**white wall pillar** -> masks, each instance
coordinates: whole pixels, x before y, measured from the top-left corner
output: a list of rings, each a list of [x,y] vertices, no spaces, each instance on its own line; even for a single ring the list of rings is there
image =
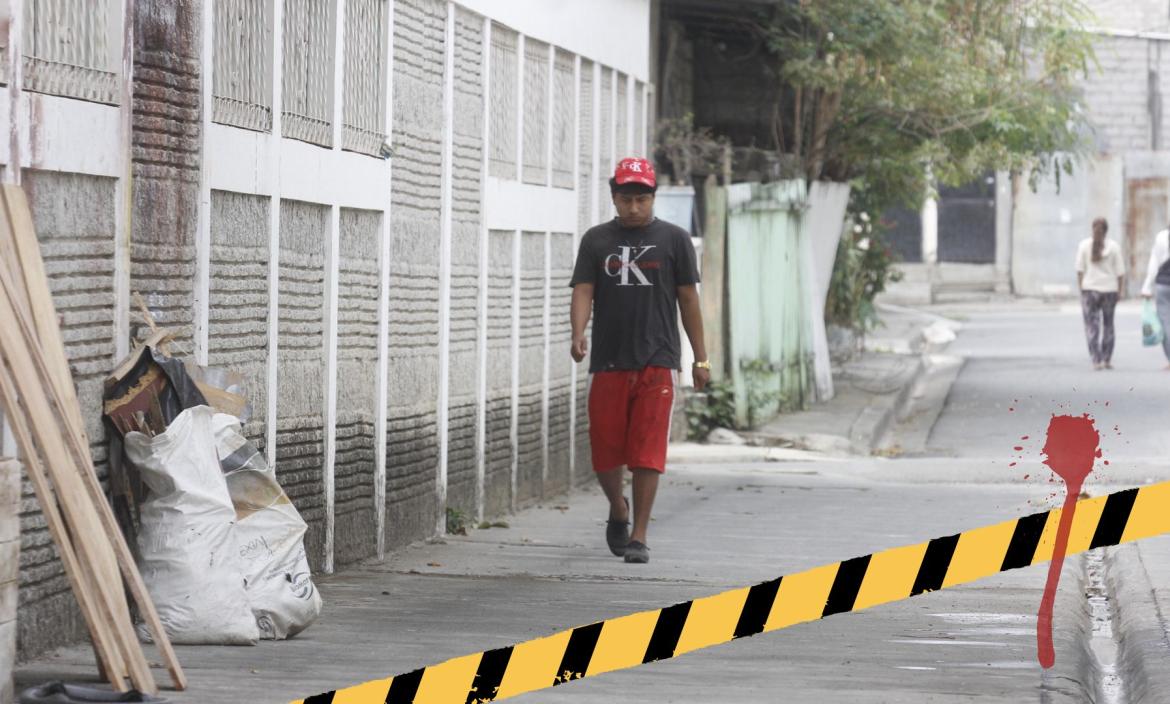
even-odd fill
[[[512,278],[512,298],[511,373],[511,416],[510,425],[511,465],[511,510],[515,511],[517,507],[519,448],[518,442],[519,396],[520,340],[521,250],[522,232],[519,228],[514,231]],[[517,165],[516,181],[523,184],[524,150],[525,93],[524,89],[526,37],[519,33],[517,45],[517,135],[516,140]]]
[[[1006,294],[1011,292],[1012,227],[1014,203],[1011,173],[1004,171],[997,171],[995,175],[995,207],[996,211],[995,238],[995,293]]]
[[[487,373],[488,322],[489,230],[486,218],[481,216],[479,239],[477,310],[478,327],[477,347],[476,395],[477,401],[476,424],[476,474],[475,513],[477,523],[484,520],[485,504]],[[490,160],[491,62],[491,45],[492,23],[490,18],[484,17],[483,24],[481,87],[482,93],[481,155],[479,201],[482,210],[485,199]]]
[[[573,135],[573,187],[575,196],[574,201],[580,206],[582,196],[580,178],[580,151],[581,121],[580,117],[581,105],[580,97],[581,87],[581,55],[574,55],[573,102],[573,113],[574,118]],[[577,402],[578,366],[575,362],[570,365],[569,422],[569,482],[571,487],[576,479]],[[572,232],[572,256],[576,256],[579,241],[581,236],[580,223]]]
[[[269,235],[268,288],[269,300],[267,366],[266,453],[270,461],[275,463],[277,450],[279,318],[280,241],[281,213],[281,182],[280,178],[283,99],[281,66],[283,62],[283,29],[284,21],[283,2],[273,2],[273,15],[271,85],[271,117],[273,149],[269,150],[268,161],[272,182],[272,191],[269,203]],[[211,51],[205,39],[204,69],[208,78],[212,70]],[[210,93],[205,93],[205,111],[213,102]],[[204,13],[211,13],[212,2],[204,3]],[[208,131],[204,130],[204,149],[206,150]],[[211,124],[209,115],[205,123],[205,129]]]
[[[386,484],[388,421],[389,333],[389,291],[391,283],[390,271],[392,223],[393,160],[386,159],[386,187],[382,222],[379,271],[380,277],[378,339],[377,397],[375,419],[375,444],[374,508],[376,535],[376,553],[378,560],[384,560],[386,543]],[[385,51],[385,89],[384,130],[388,143],[393,143],[393,100],[394,4],[387,5],[388,20],[383,30],[386,34]]]
[[[192,294],[193,312],[193,336],[194,356],[197,364],[204,365],[208,364],[209,342],[210,250],[211,246],[210,223],[210,194],[211,190],[209,174],[208,136],[211,130],[214,100],[214,42],[215,30],[213,2],[205,2],[202,6],[201,90],[203,97],[201,104],[201,150],[199,194],[195,240],[195,271],[194,290]],[[273,35],[280,36],[279,24]]]
[[[325,288],[326,292],[325,333],[324,339],[326,364],[325,383],[323,487],[326,508],[324,573],[334,572],[336,433],[337,417],[338,327],[340,261],[340,207],[337,202],[338,194],[334,194],[330,212],[330,239],[326,257]],[[339,2],[334,9],[332,120],[332,151],[339,156],[342,150],[344,109],[345,29],[345,2]]]
[[[440,535],[445,535],[448,479],[449,418],[450,316],[452,209],[452,180],[455,6],[453,2],[447,2],[447,9],[445,43],[445,62],[443,92],[443,126],[442,151],[440,252],[439,263],[440,302],[439,319],[439,394],[438,405],[439,445],[439,463],[437,481],[438,514],[436,532]]]

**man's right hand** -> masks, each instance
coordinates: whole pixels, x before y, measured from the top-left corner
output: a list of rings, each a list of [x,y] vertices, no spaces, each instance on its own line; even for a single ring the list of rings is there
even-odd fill
[[[588,351],[588,338],[584,335],[573,337],[571,349],[571,355],[574,361],[579,363],[583,361],[587,355]]]

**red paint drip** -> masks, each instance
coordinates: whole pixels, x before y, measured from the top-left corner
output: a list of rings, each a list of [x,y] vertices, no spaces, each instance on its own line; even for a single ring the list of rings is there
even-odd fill
[[[1076,509],[1077,501],[1085,480],[1093,468],[1095,459],[1101,455],[1098,445],[1100,439],[1091,416],[1087,414],[1079,417],[1065,415],[1053,416],[1048,427],[1046,443],[1042,451],[1048,458],[1043,462],[1064,481],[1066,493],[1050,567],[1037,621],[1038,659],[1043,669],[1051,668],[1055,661],[1052,633],[1053,610],[1056,591],[1066,553],[1068,539]]]

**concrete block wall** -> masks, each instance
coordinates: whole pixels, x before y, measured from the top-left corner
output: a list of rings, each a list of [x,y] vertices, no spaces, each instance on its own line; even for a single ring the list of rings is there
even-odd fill
[[[571,278],[575,256],[572,233],[552,232],[549,243],[549,310],[547,408],[547,478],[544,488],[545,497],[567,491],[572,481],[570,459],[572,407],[573,362],[570,355],[571,331],[569,316],[571,290],[566,284]]]
[[[484,113],[482,109],[483,87],[483,19],[459,7],[456,12],[454,58],[454,109],[452,143],[452,188],[451,263],[447,506],[473,517],[477,513],[478,351],[480,304],[480,272],[481,204]]]
[[[1095,16],[1091,22],[1094,26],[1135,31],[1164,31],[1170,27],[1170,11],[1165,0],[1086,0],[1085,6]]]
[[[11,675],[16,658],[18,589],[19,583],[19,560],[21,533],[19,510],[21,499],[21,467],[16,461],[0,456],[0,704],[10,704],[15,700]]]
[[[603,195],[608,189],[597,191],[601,186],[600,173],[595,173],[594,158],[600,159],[603,150],[594,146],[598,120],[605,114],[599,108],[595,93],[594,62],[582,59],[580,69],[580,82],[578,94],[578,212],[577,229],[578,237],[588,230],[597,220],[594,203],[596,194],[598,203],[608,203]],[[576,380],[573,464],[574,483],[592,479],[591,460],[589,453],[587,404],[588,396],[588,367],[583,363],[577,367]],[[567,285],[554,280],[553,286]]]
[[[536,501],[553,499],[575,481],[590,480],[586,372],[569,362],[568,283],[579,232],[612,214],[605,182],[616,144],[614,128],[635,130],[613,96],[619,71],[573,54],[590,46],[546,18],[534,26],[551,37],[528,37],[497,23],[485,57],[485,18],[468,7],[509,14],[504,6],[426,0],[393,0],[391,161],[373,162],[387,178],[384,207],[355,204],[329,182],[336,174],[322,170],[319,198],[302,171],[292,180],[284,169],[295,157],[307,169],[341,159],[341,151],[270,139],[273,135],[217,124],[203,131],[202,77],[214,57],[202,56],[204,0],[139,0],[133,19],[132,129],[124,145],[131,156],[129,239],[119,239],[119,180],[36,167],[24,174],[100,476],[106,478],[106,438],[100,422],[101,382],[141,325],[129,323],[128,292],[140,290],[159,323],[178,332],[182,350],[244,374],[253,411],[244,432],[272,461],[283,486],[309,525],[306,547],[313,570],[335,569],[442,531],[443,507],[490,519]],[[28,484],[22,486],[18,647],[23,658],[85,637],[84,625]],[[527,214],[500,216],[500,181],[566,205],[529,223]],[[445,175],[450,179],[450,211],[443,211]],[[522,83],[531,89],[522,106],[517,95]],[[629,55],[607,47],[610,62]],[[522,131],[516,121],[542,117]],[[484,85],[493,86],[485,111]]]
[[[277,479],[308,525],[305,546],[312,569],[321,570],[325,558],[326,506],[324,491],[325,385],[325,268],[330,214],[327,206],[283,199],[280,205],[278,313],[276,448],[274,457]]]
[[[435,497],[439,460],[437,400],[438,391],[440,219],[443,118],[443,81],[446,44],[445,36],[446,4],[437,0],[405,0],[396,3],[394,57],[394,183],[392,191],[389,363],[389,430],[387,440],[386,525],[396,527],[387,538],[387,546],[400,545],[433,533],[439,519]]]
[[[375,513],[376,436],[377,398],[376,370],[379,355],[378,342],[379,293],[381,282],[379,259],[383,225],[381,212],[343,208],[340,212],[340,236],[337,362],[336,447],[334,478],[335,506],[334,557],[336,564],[343,565],[366,558],[377,543],[377,521]]]
[[[1098,150],[1104,152],[1119,153],[1131,150],[1142,150],[1151,148],[1151,128],[1149,102],[1148,71],[1163,69],[1150,51],[1151,41],[1143,38],[1108,36],[1098,36],[1092,41],[1099,66],[1090,70],[1083,83],[1083,97],[1090,120],[1094,127]],[[1167,52],[1165,69],[1170,71],[1170,52]]]
[[[214,341],[208,352],[209,364],[238,372],[246,378],[248,395],[252,413],[242,429],[262,453],[265,447],[268,400],[267,388],[269,300],[268,263],[270,258],[268,230],[270,199],[265,197],[214,190],[211,194],[209,278],[209,338]]]
[[[515,337],[513,326],[513,309],[515,298],[513,287],[515,272],[513,261],[516,233],[505,230],[491,230],[489,234],[487,315],[488,325],[486,333],[487,354],[486,375],[485,471],[485,514],[503,513],[513,507],[512,469],[514,453],[511,440],[512,414],[513,341]]]
[[[190,341],[193,330],[196,265],[195,241],[201,160],[201,3],[196,0],[144,0],[138,3],[133,18],[134,49],[132,154],[133,234],[130,245],[130,290],[141,292],[159,323],[180,333],[180,339]]]
[[[519,369],[516,428],[517,504],[521,507],[539,500],[543,493],[543,480],[546,470],[543,449],[543,372],[547,340],[545,335],[546,251],[548,237],[545,232],[521,232],[521,243],[519,295],[520,320],[519,331]]]

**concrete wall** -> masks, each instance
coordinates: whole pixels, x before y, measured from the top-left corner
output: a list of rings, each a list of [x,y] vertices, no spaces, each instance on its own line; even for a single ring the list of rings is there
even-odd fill
[[[16,654],[18,589],[19,579],[20,523],[18,515],[21,498],[21,470],[19,464],[7,458],[0,457],[0,704],[11,704],[14,700],[12,673]]]
[[[1075,253],[1080,241],[1091,234],[1091,222],[1096,216],[1106,217],[1111,224],[1111,236],[1117,237],[1122,219],[1122,188],[1123,182],[1122,159],[1103,155],[1077,169],[1073,175],[1062,174],[1059,191],[1054,180],[1046,179],[1033,193],[1024,177],[1016,177],[1014,181],[1014,204],[1012,227],[1012,289],[1019,295],[1070,295],[1076,292]]]
[[[447,508],[474,519],[489,518],[562,494],[573,482],[590,480],[586,373],[569,361],[568,282],[580,232],[612,214],[605,183],[618,149],[643,152],[649,130],[638,108],[647,104],[649,0],[600,0],[596,3],[395,0],[387,35],[386,127],[394,157],[387,159],[287,139],[275,110],[270,133],[215,123],[210,98],[211,5],[205,0],[141,0],[131,21],[134,61],[125,109],[56,98],[51,103],[91,130],[40,131],[21,162],[100,476],[107,472],[104,430],[100,423],[100,383],[140,331],[130,318],[130,291],[141,291],[158,322],[177,331],[184,352],[244,374],[252,410],[244,431],[270,458],[284,487],[310,526],[305,543],[313,570],[326,572],[443,531]],[[29,486],[21,499],[19,650],[23,658],[84,637],[84,627]],[[484,51],[488,30],[512,35],[514,52]],[[491,134],[512,135],[510,156],[490,147]],[[511,61],[512,83],[500,82],[492,58]],[[489,119],[497,102],[513,104],[500,125]],[[92,150],[65,148],[93,133]],[[530,56],[527,96],[519,58]],[[88,167],[106,145],[114,156]],[[523,163],[546,165],[520,178]],[[273,80],[273,105],[279,105],[281,81]],[[7,157],[8,142],[0,139],[0,163]],[[522,123],[545,115],[545,125]]]
[[[1095,153],[1078,165],[1073,175],[1061,174],[1059,190],[1054,178],[1046,179],[1034,192],[1023,178],[1014,179],[1011,216],[1011,279],[1015,293],[1025,295],[1068,295],[1077,290],[1073,260],[1078,242],[1089,235],[1093,218],[1104,217],[1110,222],[1110,236],[1121,244],[1131,270],[1129,281],[1131,294],[1139,287],[1152,237],[1165,225],[1161,220],[1170,194],[1153,204],[1137,200],[1135,183],[1144,179],[1170,179],[1170,115],[1164,106],[1164,97],[1170,90],[1170,37],[1159,35],[1128,35],[1102,29],[1093,39],[1097,62],[1082,83],[1083,100],[1093,131]],[[1098,9],[1104,8],[1122,25],[1150,11],[1143,3],[1134,4],[1130,16],[1111,4],[1099,1]]]

